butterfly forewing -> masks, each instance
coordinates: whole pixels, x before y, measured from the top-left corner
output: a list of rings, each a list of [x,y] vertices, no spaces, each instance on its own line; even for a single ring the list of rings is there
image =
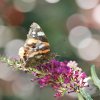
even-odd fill
[[[29,32],[27,35],[27,38],[25,42],[24,46],[19,49],[19,53],[20,59],[22,62],[25,68],[26,66],[26,68],[29,67],[36,66],[40,64],[42,64],[48,61],[52,58],[51,49],[50,51],[50,46],[49,44],[46,36],[39,25],[38,24],[33,22],[30,27]]]

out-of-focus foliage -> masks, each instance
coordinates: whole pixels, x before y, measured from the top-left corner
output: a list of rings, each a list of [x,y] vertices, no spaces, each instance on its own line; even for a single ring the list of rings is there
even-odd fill
[[[1,55],[6,55],[4,56],[18,58],[18,49],[23,45],[26,38],[26,34],[28,33],[29,27],[30,25],[33,21],[38,23],[42,28],[46,35],[49,41],[51,46],[52,52],[58,53],[58,55],[61,55],[56,59],[61,60],[75,60],[79,63],[83,70],[87,72],[88,75],[90,75],[90,67],[88,67],[92,64],[95,64],[98,70],[97,71],[98,76],[100,76],[100,22],[100,0],[0,0],[0,51]],[[32,76],[24,73],[21,71],[17,72],[12,70],[6,64],[0,63],[0,99],[3,100],[16,100],[16,98],[19,98],[19,100],[54,100],[54,97],[52,97],[52,90],[50,90],[50,88],[43,89],[43,90],[39,88],[36,84],[31,83],[30,80]],[[66,98],[70,100],[74,100],[70,97],[65,95],[66,96],[60,99],[66,100]],[[94,99],[99,100],[100,96]]]

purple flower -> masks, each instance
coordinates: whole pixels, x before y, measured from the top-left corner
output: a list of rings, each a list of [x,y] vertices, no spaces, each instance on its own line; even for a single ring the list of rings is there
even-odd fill
[[[34,79],[37,80],[40,85],[40,87],[43,87],[49,85],[54,89],[56,93],[55,96],[57,97],[61,96],[66,92],[70,93],[71,92],[79,92],[79,88],[81,88],[85,86],[83,85],[87,82],[84,82],[84,79],[87,77],[85,73],[81,71],[83,70],[77,66],[79,65],[74,61],[69,61],[69,62],[67,61],[61,62],[54,59],[50,61],[45,64],[42,64],[33,68],[36,70],[33,71],[33,75],[37,78]]]
[[[70,78],[68,77],[66,77],[64,81],[65,84],[70,83]]]
[[[50,80],[50,76],[48,75],[42,78],[38,79],[38,82],[41,86],[42,87],[46,86],[49,82]]]
[[[56,92],[54,96],[57,97],[61,97],[62,95],[62,93],[58,92],[57,93]]]
[[[83,79],[87,77],[86,73],[84,72],[83,72],[78,76]]]

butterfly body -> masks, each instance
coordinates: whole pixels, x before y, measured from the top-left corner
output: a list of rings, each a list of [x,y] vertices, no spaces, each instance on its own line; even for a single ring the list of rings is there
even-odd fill
[[[19,49],[19,56],[22,63],[25,68],[31,67],[33,66],[37,66],[39,65],[47,62],[54,57],[54,54],[51,53],[50,46],[49,44],[46,36],[39,25],[38,24],[33,22],[31,26],[30,27],[28,35],[27,33],[27,38],[25,42],[24,46]]]

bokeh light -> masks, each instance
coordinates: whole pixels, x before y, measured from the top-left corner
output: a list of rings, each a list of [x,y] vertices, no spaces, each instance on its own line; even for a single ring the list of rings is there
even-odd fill
[[[83,48],[84,48],[88,46],[90,44],[91,40],[91,38],[85,38],[87,39],[83,39],[82,42],[81,40],[77,48],[80,48],[78,49]]]
[[[77,5],[81,8],[84,9],[91,9],[95,7],[99,2],[99,0],[76,0]]]
[[[8,41],[9,42],[13,37],[13,34],[11,29],[9,27],[2,25],[0,25],[0,47],[4,47]]]
[[[90,77],[87,78],[83,81],[87,82],[88,80],[89,86],[90,87],[84,87],[84,89],[86,92],[91,94],[91,95],[95,94],[97,90],[92,81]]]
[[[100,24],[100,5],[98,5],[93,11],[93,18],[95,22]]]
[[[90,61],[94,60],[98,57],[100,56],[100,42],[95,39],[91,39],[91,42],[84,48],[78,48],[78,53],[81,58],[85,60]],[[81,43],[80,44],[81,46]]]
[[[24,42],[25,41],[18,39],[14,39],[16,40],[13,40],[7,43],[7,45],[5,47],[5,52],[6,56],[11,57],[19,58],[18,57],[18,51],[21,46],[23,46]]]
[[[7,64],[3,63],[0,63],[0,79],[6,80],[7,81],[11,81],[13,78],[12,73],[13,73],[11,69],[9,68]]]
[[[68,18],[66,23],[67,27],[67,28],[69,31],[73,28],[77,26],[81,26],[85,25],[84,20],[84,18],[82,14],[76,13],[72,15]]]
[[[29,12],[33,10],[34,9],[36,4],[34,0],[34,2],[26,2],[22,0],[18,1],[20,0],[14,0],[13,2],[14,6],[16,9],[17,10],[21,12],[25,12],[23,13],[28,12]]]
[[[70,43],[71,43],[71,45],[77,48],[79,47],[81,41],[85,40],[83,39],[88,39],[92,38],[92,33],[91,32],[87,27],[83,26],[78,26],[76,27],[75,27],[70,31],[69,36],[68,38]],[[87,44],[86,43],[86,45],[87,45]]]
[[[5,20],[8,25],[12,25],[17,26],[22,24],[24,20],[24,14],[18,11],[12,6],[8,7],[8,8],[4,13],[3,15]]]
[[[51,3],[57,3],[61,0],[45,0],[46,2]]]
[[[35,84],[31,83],[29,77],[30,79],[30,75],[28,75],[24,73],[23,75],[19,75],[17,76],[15,81],[13,83],[12,87],[14,94],[22,98],[24,98],[24,100],[26,100],[30,97],[28,96],[31,96],[34,90],[34,88]]]

